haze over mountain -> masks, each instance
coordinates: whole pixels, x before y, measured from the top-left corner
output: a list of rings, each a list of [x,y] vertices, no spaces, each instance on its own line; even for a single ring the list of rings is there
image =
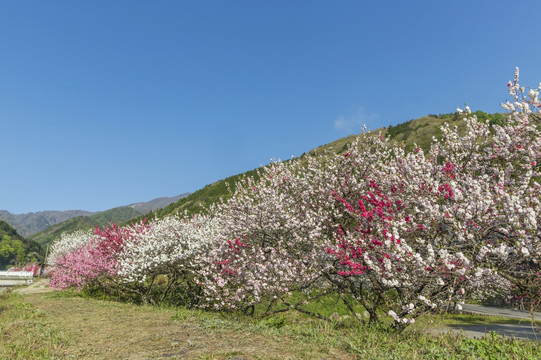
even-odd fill
[[[33,234],[41,231],[51,226],[62,222],[74,217],[93,214],[91,212],[80,210],[52,211],[52,210],[33,212],[22,214],[13,214],[5,210],[0,210],[0,219],[8,223],[16,229],[19,234],[26,238],[27,237]]]
[[[142,214],[145,214],[151,211],[155,211],[155,210],[163,208],[191,194],[189,193],[183,193],[185,194],[178,195],[174,197],[162,197],[151,200],[147,202],[140,202],[131,204],[127,206],[137,210]]]
[[[147,213],[164,207],[190,194],[188,192],[174,197],[161,197],[145,202],[139,202],[99,212],[92,212],[81,210],[77,210],[55,211],[51,210],[27,213],[23,214],[13,214],[6,210],[0,210],[0,219],[6,222],[16,229],[21,236],[27,238],[48,228],[74,218],[83,216],[88,217],[103,215],[102,217],[115,221],[127,221],[131,217],[142,215]],[[128,207],[135,210],[130,212],[123,211],[124,216],[121,220],[114,217],[107,213],[111,210],[124,207]],[[124,217],[129,213],[128,218]]]

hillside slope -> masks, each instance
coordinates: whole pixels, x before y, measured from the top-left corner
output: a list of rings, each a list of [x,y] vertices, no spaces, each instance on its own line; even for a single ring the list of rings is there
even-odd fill
[[[125,222],[131,218],[125,217],[126,211],[121,214],[115,208],[100,212],[92,212],[80,210],[52,211],[45,211],[33,212],[22,214],[13,214],[5,210],[0,210],[0,219],[8,223],[16,229],[18,233],[24,237],[28,238],[53,226],[59,224],[76,217],[85,216],[90,217],[95,216],[108,218],[108,220],[98,220],[97,223],[102,224],[107,224],[107,221],[112,222]],[[129,207],[137,211],[130,213],[132,217],[148,213],[148,212],[163,208],[172,203],[190,194],[188,192],[174,197],[161,197],[145,202],[139,202],[128,205],[116,207],[118,208]]]
[[[441,137],[440,127],[447,122],[452,126],[456,126],[464,131],[465,127],[458,113],[453,114],[429,115],[408,121],[397,125],[373,130],[372,133],[380,133],[384,136],[389,136],[391,144],[404,144],[407,150],[413,148],[414,143],[425,151],[429,149],[433,137]],[[212,204],[218,202],[221,198],[225,200],[230,196],[227,190],[227,183],[233,190],[238,180],[245,176],[257,176],[257,168],[247,172],[229,177],[206,186],[202,189],[158,211],[145,215],[146,219],[159,218],[185,212],[189,214],[200,212]],[[327,153],[341,153],[346,151],[347,147],[359,134],[338,139],[302,154],[301,158],[308,156],[318,156]],[[504,118],[503,114],[490,114],[480,111],[473,113],[481,120],[488,121],[492,124],[497,124]],[[139,217],[129,222],[141,221],[143,217]]]
[[[461,131],[465,131],[465,125],[458,113],[450,113],[437,115],[432,114],[395,125],[376,129],[371,132],[376,133],[381,133],[384,137],[389,136],[391,145],[396,144],[403,144],[407,149],[411,149],[415,144],[425,151],[429,149],[433,137],[439,138],[442,134],[440,127],[446,122],[452,127],[456,126]],[[312,150],[307,154],[320,154],[326,151],[329,152],[339,153],[344,152],[348,144],[352,142],[359,135],[358,134],[338,139],[330,143]],[[482,111],[477,111],[473,113],[479,120],[486,121],[493,125],[501,122],[505,115],[500,113],[489,114]]]
[[[127,206],[135,209],[142,214],[146,214],[152,211],[158,210],[168,206],[169,204],[174,203],[183,198],[190,195],[190,193],[186,193],[171,197],[163,197],[157,198],[147,202],[140,202],[128,205]]]
[[[203,212],[209,205],[219,202],[221,198],[225,200],[230,196],[227,190],[227,184],[234,184],[243,176],[257,176],[257,168],[240,174],[231,176],[227,178],[205,186],[205,187],[183,198],[174,203],[169,204],[167,207],[149,213],[131,220],[129,223],[133,223],[138,222],[144,219],[150,220],[156,218],[162,218],[174,214],[187,212],[186,213],[190,214]]]

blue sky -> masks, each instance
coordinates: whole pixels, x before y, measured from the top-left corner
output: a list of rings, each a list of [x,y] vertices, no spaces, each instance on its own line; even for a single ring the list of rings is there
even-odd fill
[[[541,48],[538,43],[541,1],[481,1],[52,1],[0,1],[0,153],[3,171],[0,175],[0,208],[15,213],[45,210],[81,209],[95,211],[158,197],[196,191],[207,184],[267,163],[272,159],[286,159],[347,135],[360,132],[363,122],[371,129],[399,123],[428,114],[449,113],[466,103],[476,110],[500,112],[499,103],[507,99],[505,85],[519,65],[523,84],[535,86],[541,81]]]

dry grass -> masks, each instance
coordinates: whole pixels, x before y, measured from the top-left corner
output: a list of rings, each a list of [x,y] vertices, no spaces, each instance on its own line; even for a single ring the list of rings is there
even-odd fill
[[[175,309],[164,309],[77,297],[57,297],[46,294],[29,294],[19,300],[26,308],[39,313],[42,321],[47,323],[51,329],[62,329],[62,339],[57,341],[55,346],[49,346],[47,351],[35,352],[37,348],[26,352],[27,356],[46,359],[129,359],[137,360],[150,359],[317,359],[351,359],[356,357],[339,350],[312,344],[304,344],[286,336],[262,334],[240,329],[232,329],[227,321],[220,322],[213,313],[212,317],[198,316],[185,316],[180,320]],[[0,350],[0,354],[9,354]]]

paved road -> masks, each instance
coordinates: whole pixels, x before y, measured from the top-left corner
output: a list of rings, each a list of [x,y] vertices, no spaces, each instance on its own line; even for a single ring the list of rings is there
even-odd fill
[[[527,311],[513,310],[515,309],[492,307],[479,305],[467,304],[463,304],[463,312],[473,313],[505,317],[525,319],[530,319],[531,314]],[[534,315],[535,320],[541,320],[541,312],[535,312]]]
[[[481,338],[486,336],[490,336],[490,332],[494,332],[503,335],[508,338],[526,339],[534,341],[541,341],[541,330],[537,330],[534,325],[530,324],[503,324],[481,325],[449,325],[452,331],[462,333],[469,338]]]
[[[537,341],[541,341],[541,328],[535,325],[530,322],[530,313],[526,311],[522,311],[505,308],[501,308],[478,305],[465,304],[463,307],[463,312],[511,318],[525,319],[522,324],[499,324],[477,325],[468,325],[464,324],[458,325],[450,325],[444,328],[431,329],[430,333],[436,334],[450,331],[463,333],[467,338],[481,338],[489,335],[492,331],[506,336],[521,339],[527,339]],[[536,320],[541,320],[541,313],[537,312],[534,315]]]

